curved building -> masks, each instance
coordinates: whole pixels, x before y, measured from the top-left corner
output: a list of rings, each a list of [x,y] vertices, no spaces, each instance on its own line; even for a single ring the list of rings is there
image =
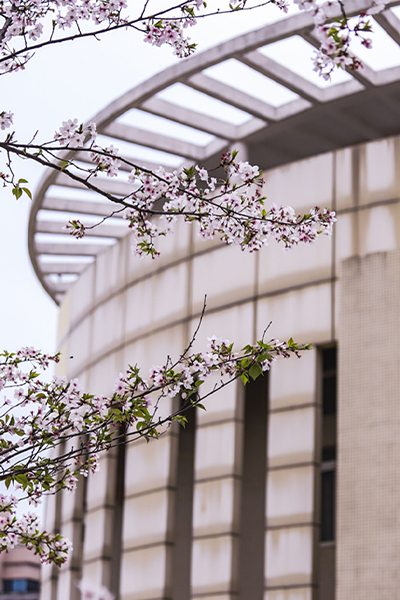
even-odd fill
[[[264,169],[266,196],[277,204],[290,204],[300,213],[314,205],[327,206],[339,213],[333,236],[285,253],[274,243],[254,255],[198,237],[195,228],[178,222],[174,235],[161,241],[159,260],[139,260],[131,253],[132,239],[117,216],[80,242],[61,234],[59,215],[81,213],[89,220],[109,213],[109,207],[58,174],[43,179],[31,215],[29,245],[34,268],[47,291],[60,304],[59,345],[62,372],[79,380],[92,393],[111,393],[116,376],[129,363],[148,368],[182,352],[195,329],[207,294],[207,311],[195,345],[203,349],[210,334],[230,338],[239,347],[260,337],[270,321],[270,336],[312,343],[316,348],[300,358],[275,363],[268,376],[248,386],[231,385],[207,402],[207,411],[193,411],[186,429],[172,428],[158,441],[133,443],[103,457],[99,474],[82,483],[76,496],[59,495],[48,505],[48,524],[73,540],[74,552],[69,565],[59,570],[45,566],[42,588],[43,600],[67,600],[77,598],[76,581],[84,577],[106,586],[121,600],[349,600],[396,599],[400,585],[398,562],[400,546],[399,402],[400,180],[400,64],[378,70],[368,66],[358,73],[343,73],[339,81],[327,87],[290,70],[283,58],[285,43],[316,46],[309,15],[301,14],[245,35],[185,61],[125,94],[96,117],[101,135],[146,166],[157,160],[173,168],[192,161],[209,165],[226,149],[238,148],[244,157]],[[398,52],[400,30],[396,9],[389,8],[375,18]],[[125,196],[127,183],[103,179],[104,190]],[[259,96],[263,84],[278,94],[269,102]],[[237,80],[226,83],[223,72],[236,68]],[[164,400],[162,410],[169,413],[177,401]],[[354,12],[363,8],[360,0],[349,4]]]

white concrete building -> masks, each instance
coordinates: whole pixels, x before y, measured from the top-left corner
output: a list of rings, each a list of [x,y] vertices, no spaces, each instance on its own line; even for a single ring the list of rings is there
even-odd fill
[[[312,343],[316,348],[301,359],[277,362],[267,377],[250,386],[232,385],[207,403],[207,411],[191,415],[187,429],[172,429],[158,442],[136,442],[103,458],[100,473],[83,485],[75,497],[59,495],[49,511],[48,522],[74,541],[74,554],[70,565],[59,570],[45,568],[42,600],[68,600],[76,597],[75,580],[88,577],[109,587],[122,600],[334,600],[392,600],[399,595],[400,505],[399,437],[400,237],[400,82],[400,66],[374,72],[370,67],[325,89],[290,71],[273,56],[276,45],[296,36],[308,44],[313,41],[309,16],[301,15],[249,34],[189,60],[129,92],[98,115],[101,134],[126,143],[123,151],[135,153],[138,145],[163,151],[166,165],[192,160],[210,164],[225,148],[238,147],[264,169],[267,198],[305,212],[313,205],[328,206],[339,213],[333,236],[285,253],[275,244],[253,255],[213,242],[200,241],[193,227],[179,223],[173,236],[160,243],[161,259],[141,262],[131,254],[132,241],[116,218],[99,232],[107,242],[92,237],[80,244],[57,236],[55,211],[101,215],[110,210],[59,176],[44,179],[32,213],[30,236],[31,259],[45,288],[60,303],[59,338],[63,373],[78,378],[92,393],[111,393],[116,375],[130,362],[146,367],[163,362],[167,354],[179,355],[193,333],[207,293],[207,312],[196,345],[204,348],[207,336],[215,334],[234,340],[239,347],[258,338],[271,320],[270,336]],[[284,87],[289,95],[274,106],[217,78],[211,67],[233,60]],[[192,128],[191,142],[183,137],[151,133],[145,118],[147,112]],[[400,24],[390,8],[378,18],[388,34],[398,42]],[[181,107],[191,90],[208,92],[200,108]],[[105,189],[123,196],[127,185],[104,180]],[[212,114],[211,96],[226,105],[224,116]],[[128,124],[130,117],[142,115],[141,129]],[[173,402],[165,401],[163,410],[171,412]],[[181,97],[172,102],[174,85]]]

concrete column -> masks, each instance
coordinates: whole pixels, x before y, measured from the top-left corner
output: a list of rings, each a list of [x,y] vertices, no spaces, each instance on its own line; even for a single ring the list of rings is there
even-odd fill
[[[111,567],[115,496],[117,464],[116,463],[117,453],[115,448],[100,458],[100,471],[94,476],[89,476],[86,503],[84,540],[82,560],[83,561],[82,572],[83,579],[89,580],[95,585],[103,585],[110,589],[111,585]]]
[[[73,551],[68,562],[61,567],[58,574],[57,583],[57,600],[78,600],[80,594],[77,585],[82,577],[82,552],[84,507],[86,488],[86,481],[82,478],[78,480],[77,489],[74,494],[69,494],[65,492],[58,494],[56,501],[59,505],[58,509],[59,515],[59,526],[61,534],[72,542],[73,547]]]
[[[318,410],[316,388],[316,351],[311,351],[298,360],[292,357],[289,361],[278,360],[270,371],[270,406],[268,442],[267,500],[266,505],[265,600],[309,600],[313,599],[314,579],[314,552],[316,537],[315,501],[316,469],[316,427]]]
[[[53,565],[47,565],[43,564],[41,570],[41,584],[40,597],[44,600],[56,600],[59,569]],[[45,497],[44,525],[47,531],[56,531],[60,525],[59,520],[57,517],[57,504],[60,505],[61,499],[61,494],[50,496]]]
[[[391,600],[398,596],[400,585],[399,557],[400,547],[399,507],[400,503],[400,471],[399,467],[400,445],[400,405],[399,400],[400,378],[400,358],[399,349],[400,327],[399,295],[400,289],[400,252],[396,250],[348,259],[342,265],[341,320],[339,339],[338,453],[337,528],[337,600]]]
[[[231,600],[237,591],[237,569],[239,530],[239,504],[243,424],[242,420],[243,404],[242,396],[235,393],[235,386],[231,385],[220,391],[215,401],[209,404],[207,412],[199,411],[196,439],[194,486],[193,535],[192,560],[192,598],[201,598],[205,600]]]
[[[139,600],[171,598],[174,527],[174,515],[176,488],[176,469],[178,440],[177,427],[160,438],[149,443],[137,441],[126,448],[125,492],[122,543],[120,594],[121,600]],[[166,410],[171,411],[172,405],[165,399],[167,406]]]

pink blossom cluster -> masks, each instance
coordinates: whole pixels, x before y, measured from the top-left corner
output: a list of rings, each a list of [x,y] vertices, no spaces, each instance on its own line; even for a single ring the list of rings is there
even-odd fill
[[[199,224],[199,235],[206,239],[217,236],[226,243],[239,245],[242,250],[256,251],[268,244],[270,237],[284,244],[285,248],[290,248],[299,243],[313,242],[319,234],[331,234],[333,224],[336,220],[334,212],[314,206],[306,215],[296,215],[290,207],[272,205],[268,210],[265,206],[266,198],[262,195],[263,181],[259,167],[236,159],[237,151],[222,154],[220,165],[225,175],[218,179],[197,165],[179,170],[169,171],[160,167],[152,173],[135,165],[127,179],[134,190],[124,198],[108,198],[125,208],[124,216],[135,235],[134,252],[140,256],[149,255],[154,258],[158,255],[156,239],[172,232],[171,224],[179,218]],[[95,144],[96,126],[92,123],[86,128],[75,119],[64,122],[54,139],[67,149],[84,144],[84,137],[90,138],[89,157],[95,166],[86,168],[81,166],[74,174],[75,179],[79,178],[84,185],[90,183],[90,189],[101,191],[96,185],[94,178],[100,173],[104,173],[109,177],[117,177],[123,162],[125,167],[133,164],[118,155],[118,149],[112,146],[103,148]],[[81,239],[85,234],[85,227],[79,219],[72,219],[65,227],[74,236]],[[67,175],[75,163],[71,160],[62,168]],[[154,219],[159,216],[162,224]]]
[[[67,558],[69,553],[72,549],[72,543],[67,539],[62,537],[58,534],[50,534],[45,531],[41,531],[41,527],[38,516],[32,513],[23,514],[20,518],[16,513],[18,502],[16,496],[0,494],[0,552],[11,550],[18,544],[22,544],[28,549],[39,555],[42,563],[61,565]]]
[[[93,173],[95,175],[99,172],[105,172],[108,177],[118,177],[118,171],[121,165],[121,161],[118,157],[118,148],[116,148],[112,145],[103,149],[98,146],[92,145],[93,150],[90,154],[90,159],[97,165]],[[98,153],[100,149],[101,153]]]
[[[93,143],[97,135],[96,124],[91,123],[85,128],[82,123],[78,125],[78,119],[71,119],[62,122],[62,126],[54,133],[54,141],[56,141],[62,146],[70,148],[82,148],[89,137]]]
[[[0,130],[4,130],[10,127],[13,123],[13,113],[9,111],[4,111],[0,112]]]
[[[158,47],[167,44],[171,46],[175,55],[181,58],[189,56],[194,51],[196,44],[189,44],[190,38],[184,35],[184,28],[188,26],[192,26],[196,24],[195,18],[186,18],[183,22],[175,20],[154,22],[146,25],[146,34],[144,38],[144,41]]]
[[[158,236],[167,234],[172,230],[157,226],[150,218],[153,212],[162,213],[161,218],[169,224],[181,216],[187,221],[195,221],[199,223],[199,234],[204,238],[212,238],[218,235],[225,243],[238,245],[244,250],[255,251],[266,245],[271,237],[284,244],[285,248],[289,248],[301,242],[313,242],[320,233],[331,235],[333,224],[336,220],[334,212],[327,209],[312,208],[307,215],[296,215],[290,207],[277,207],[273,205],[268,211],[265,207],[265,199],[262,195],[263,182],[259,168],[246,162],[236,162],[230,153],[222,156],[222,164],[225,168],[226,177],[219,180],[210,176],[206,169],[196,166],[178,171],[168,172],[161,168],[153,174],[140,172],[136,168],[131,174],[131,180],[139,183],[139,188],[129,196],[134,205],[126,209],[125,216],[137,237],[135,252],[140,255],[149,254],[153,257],[158,254],[154,246],[154,241]],[[161,199],[165,200],[161,210],[155,211],[154,206]]]
[[[124,26],[133,28],[144,32],[144,41],[156,46],[168,44],[179,58],[189,56],[196,47],[185,34],[185,28],[196,24],[196,15],[208,5],[202,0],[191,0],[173,5],[158,14],[152,14],[147,17],[144,10],[139,17],[133,18],[126,14],[127,0],[34,0],[27,2],[21,0],[0,0],[0,17],[4,18],[0,26],[0,71],[9,72],[23,68],[32,55],[38,41],[45,45],[58,41],[55,31],[61,32],[74,27],[73,37],[79,37],[83,35],[82,22],[91,22],[93,29],[90,35],[95,35],[99,30],[104,31]],[[350,45],[353,37],[361,37],[363,44],[370,48],[371,40],[364,34],[372,29],[366,17],[381,12],[385,7],[384,0],[371,0],[371,6],[364,12],[360,12],[356,26],[350,26],[344,3],[340,2],[343,18],[330,22],[327,9],[338,0],[328,0],[324,5],[315,0],[293,0],[300,10],[308,10],[312,12],[317,29],[324,24],[327,26],[317,32],[321,44],[314,61],[315,70],[327,79],[335,66],[357,68],[362,64],[350,53]],[[48,39],[42,42],[45,29],[43,25],[48,14],[52,17],[53,29]],[[231,0],[228,5],[230,10],[246,9],[246,0]],[[286,13],[288,9],[288,0],[272,0],[270,1]]]
[[[207,5],[203,0],[190,0],[173,4],[166,10],[162,10],[159,17],[153,11],[147,18],[145,7],[140,17],[130,17],[126,12],[127,0],[34,0],[27,2],[20,0],[0,0],[0,16],[4,21],[0,25],[0,71],[9,72],[24,68],[27,61],[33,56],[33,51],[39,43],[47,45],[63,39],[62,32],[74,28],[73,33],[68,32],[65,37],[80,38],[83,34],[83,22],[91,23],[91,35],[124,26],[133,28],[145,33],[145,40],[155,45],[169,44],[177,56],[188,56],[195,48],[195,44],[190,44],[184,33],[185,28],[196,23],[195,12]],[[52,29],[48,38],[43,41],[46,20],[51,15]],[[59,33],[58,38],[55,32]]]
[[[315,32],[316,36],[320,43],[320,47],[314,54],[314,70],[322,76],[325,80],[329,80],[334,68],[339,67],[344,69],[347,67],[353,70],[359,69],[362,65],[360,60],[350,52],[350,43],[352,36],[350,31],[344,32],[343,26],[340,22],[332,24],[330,23],[317,25]],[[367,47],[371,47],[372,43],[370,39],[364,37],[362,43]],[[369,25],[365,24],[366,31],[370,31]],[[357,28],[354,35],[361,35],[356,33]]]
[[[355,25],[350,25],[344,2],[339,2],[343,16],[333,21],[329,19],[328,11],[331,6],[335,4],[337,0],[329,0],[322,5],[318,0],[293,0],[300,10],[311,11],[315,24],[315,34],[320,44],[319,48],[315,51],[313,60],[314,64],[314,70],[327,81],[336,67],[356,70],[362,67],[362,63],[351,51],[351,44],[357,37],[366,48],[372,48],[372,41],[368,34],[373,30],[368,16],[382,12],[385,8],[385,2],[381,0],[371,0],[371,6],[365,11],[361,11],[357,16]]]

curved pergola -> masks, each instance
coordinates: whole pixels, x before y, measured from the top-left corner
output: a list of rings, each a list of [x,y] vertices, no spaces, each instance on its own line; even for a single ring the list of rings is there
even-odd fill
[[[219,45],[179,63],[132,89],[110,104],[93,118],[102,137],[110,144],[122,144],[124,155],[145,167],[153,168],[161,163],[175,168],[187,162],[196,162],[207,167],[216,164],[222,151],[239,146],[250,162],[266,169],[299,159],[351,145],[400,133],[400,66],[375,71],[366,66],[358,72],[349,72],[342,82],[326,87],[312,82],[271,57],[269,50],[279,41],[296,37],[315,47],[319,45],[313,34],[313,22],[309,13],[302,13],[251,32]],[[127,229],[118,215],[90,232],[83,241],[75,242],[62,227],[66,220],[76,215],[90,220],[110,214],[110,204],[100,201],[65,175],[54,172],[45,175],[38,186],[30,216],[28,236],[29,252],[34,269],[44,288],[58,304],[71,284],[98,253],[126,234]],[[247,69],[248,73],[276,83],[283,95],[278,101],[261,98],[249,87],[248,92],[214,77],[210,69],[228,62]],[[396,44],[400,46],[400,21],[389,7],[399,4],[398,0],[374,18]],[[159,117],[161,133],[138,124],[127,124],[131,109]],[[104,179],[97,180],[104,190],[116,195],[126,196],[130,189],[127,182]],[[172,101],[169,92],[178,89],[194,90],[199,100],[184,107],[180,101]],[[354,0],[345,4],[350,15],[369,7],[370,1]],[[185,135],[164,134],[161,129],[168,122],[184,128]],[[143,160],[148,150],[163,152],[161,161]],[[331,17],[340,16],[339,8],[330,7]],[[80,155],[78,159],[85,163],[85,155]],[[212,110],[206,107],[211,98]]]

